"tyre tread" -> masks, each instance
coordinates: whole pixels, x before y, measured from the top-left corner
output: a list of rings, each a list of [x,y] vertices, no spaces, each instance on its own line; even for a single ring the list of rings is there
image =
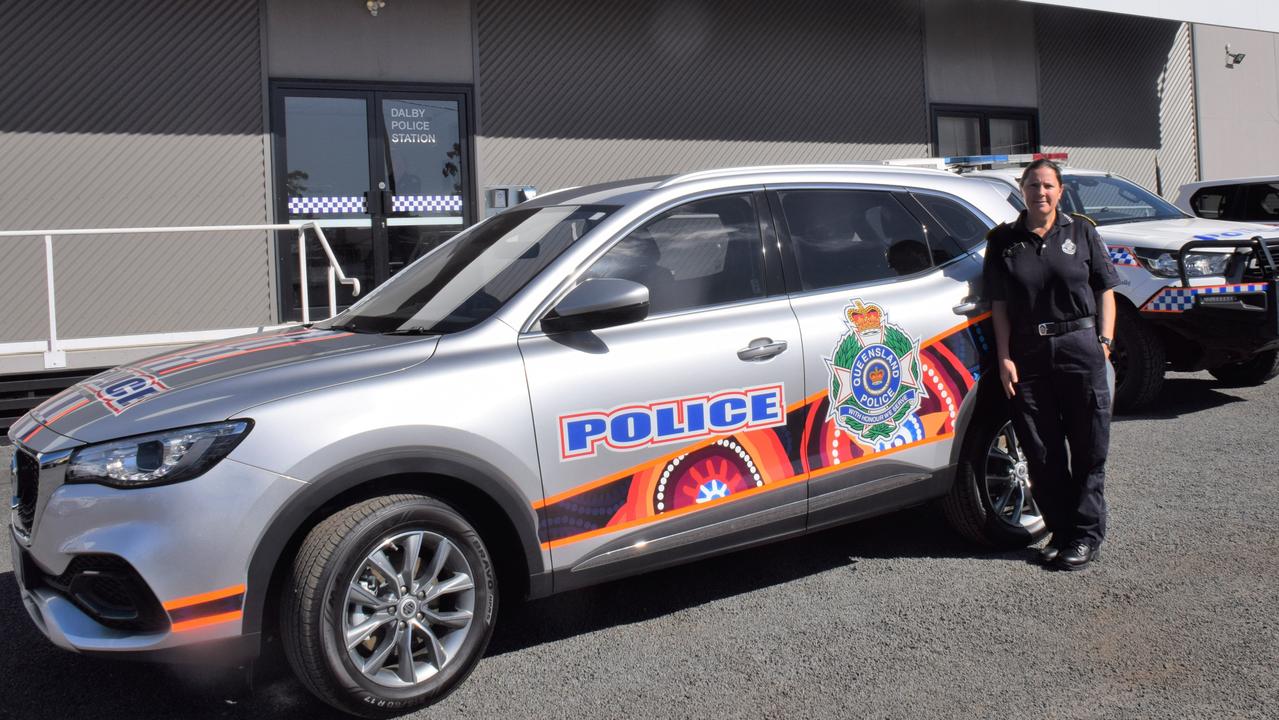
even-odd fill
[[[351,534],[361,522],[383,509],[399,502],[431,500],[422,495],[401,494],[378,497],[344,508],[317,524],[308,534],[299,549],[292,566],[289,584],[283,592],[287,595],[281,600],[283,648],[300,681],[314,694],[334,707],[348,707],[347,698],[329,676],[324,663],[324,649],[318,635],[300,630],[306,625],[305,618],[310,613],[323,611],[323,596],[322,577],[327,564],[337,550],[343,538]]]

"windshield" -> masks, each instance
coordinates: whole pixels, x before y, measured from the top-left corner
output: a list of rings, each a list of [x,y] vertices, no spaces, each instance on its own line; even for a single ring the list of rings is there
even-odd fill
[[[488,318],[557,257],[616,209],[604,206],[555,206],[504,212],[456,236],[406,268],[362,300],[320,327],[361,332],[387,333],[440,334],[463,331]]]
[[[1064,190],[1061,205],[1068,212],[1085,214],[1099,225],[1103,225],[1161,219],[1178,219],[1186,216],[1176,207],[1132,182],[1111,176],[1071,175],[1063,176]]]

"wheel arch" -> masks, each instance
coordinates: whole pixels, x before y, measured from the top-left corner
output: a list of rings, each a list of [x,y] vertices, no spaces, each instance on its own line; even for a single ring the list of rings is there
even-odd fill
[[[998,403],[1007,403],[1007,399],[1004,397],[997,368],[992,365],[983,372],[976,385],[961,404],[956,422],[955,441],[951,445],[950,462],[951,466],[957,465],[961,459],[972,430],[980,417],[980,413],[987,412]]]
[[[278,512],[257,544],[248,567],[248,584],[244,607],[243,634],[259,633],[271,629],[279,596],[291,560],[301,542],[314,526],[337,510],[370,497],[399,492],[429,495],[455,508],[478,530],[494,559],[500,586],[521,596],[541,597],[552,592],[550,575],[543,562],[533,511],[513,482],[481,459],[445,452],[415,450],[381,451],[372,456],[355,458],[319,476]],[[266,578],[267,582],[255,582],[254,578]]]

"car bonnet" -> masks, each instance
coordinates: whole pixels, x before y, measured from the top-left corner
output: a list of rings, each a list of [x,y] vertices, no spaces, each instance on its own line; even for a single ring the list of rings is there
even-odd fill
[[[401,370],[426,360],[434,351],[437,337],[387,336],[295,327],[186,348],[111,369],[77,384],[35,408],[10,429],[10,438],[35,446],[42,431],[86,443],[223,420],[250,407],[279,398]]]
[[[1269,238],[1279,237],[1279,232],[1276,228],[1254,223],[1244,223],[1193,218],[1166,219],[1098,226],[1097,230],[1103,240],[1109,245],[1177,250],[1190,241],[1199,240],[1245,240],[1258,236]]]

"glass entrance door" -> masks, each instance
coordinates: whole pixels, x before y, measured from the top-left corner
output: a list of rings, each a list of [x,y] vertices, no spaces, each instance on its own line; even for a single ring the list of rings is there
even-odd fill
[[[471,223],[466,94],[406,91],[399,89],[352,89],[281,84],[273,85],[276,144],[277,212],[290,223],[316,222],[322,229],[346,275],[359,278],[366,292]],[[278,234],[282,315],[293,320],[301,316],[297,237],[292,233]],[[313,317],[323,317],[327,306],[326,259],[314,238],[307,251],[307,274]],[[354,301],[346,287],[339,287],[338,304],[344,307]]]

